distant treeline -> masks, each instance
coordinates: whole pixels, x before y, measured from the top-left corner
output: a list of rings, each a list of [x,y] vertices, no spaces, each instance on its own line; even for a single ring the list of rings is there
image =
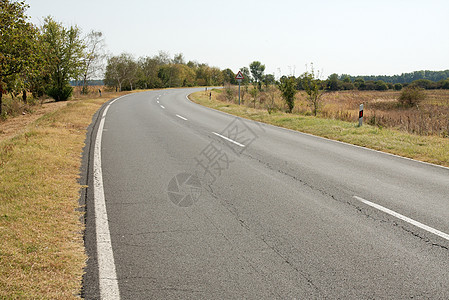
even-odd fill
[[[183,87],[221,85],[226,81],[233,79],[234,74],[228,74],[227,70],[223,71],[217,67],[212,67],[206,64],[193,61],[186,62],[182,53],[170,57],[168,53],[160,51],[158,55],[153,56],[141,57],[136,60],[131,54],[123,53],[118,56],[113,56],[108,59],[106,69],[104,80],[104,85],[115,88],[118,91],[138,89],[160,88]]]
[[[367,76],[352,76],[344,74],[338,76],[341,81],[348,76],[353,82],[357,79],[362,79],[366,81],[377,81],[381,80],[387,83],[393,83],[391,84],[399,83],[403,84],[410,83],[417,80],[429,80],[434,82],[438,82],[449,78],[449,70],[441,71],[435,71],[424,70],[420,71],[416,71],[409,73],[403,73],[400,75],[387,76],[385,75],[373,76],[375,75]]]

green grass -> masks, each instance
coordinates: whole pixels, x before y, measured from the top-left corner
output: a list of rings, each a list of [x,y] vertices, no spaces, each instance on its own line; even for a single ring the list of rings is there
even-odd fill
[[[332,119],[327,119],[280,112],[269,114],[266,110],[256,109],[216,100],[217,90],[212,90],[212,100],[203,92],[197,92],[190,95],[190,99],[199,104],[245,118],[270,124],[315,135],[352,144],[386,152],[410,158],[441,165],[449,167],[449,139],[435,136],[419,136],[396,130],[382,128],[366,125],[358,128],[357,123],[348,122]]]

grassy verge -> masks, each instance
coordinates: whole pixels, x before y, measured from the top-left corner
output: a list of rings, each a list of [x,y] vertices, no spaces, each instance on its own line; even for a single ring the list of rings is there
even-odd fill
[[[266,110],[249,108],[245,106],[241,106],[228,102],[218,101],[216,98],[222,91],[213,90],[212,95],[212,99],[209,101],[209,94],[202,91],[190,95],[190,99],[199,104],[225,112],[245,118],[311,134],[345,142],[406,157],[449,167],[449,139],[435,136],[419,136],[391,129],[383,129],[378,127],[366,125],[359,128],[355,122],[354,123],[331,119],[327,119],[280,112],[269,114]]]
[[[82,149],[84,145],[86,130],[92,119],[93,114],[108,100],[116,95],[108,97],[70,101],[53,112],[48,113],[31,123],[16,136],[0,141],[0,299],[67,299],[76,298],[80,291],[82,275],[86,259],[84,251],[80,213],[76,212],[81,187],[78,183]]]

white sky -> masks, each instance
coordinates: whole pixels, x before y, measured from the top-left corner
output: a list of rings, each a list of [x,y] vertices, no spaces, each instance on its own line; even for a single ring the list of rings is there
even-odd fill
[[[391,75],[420,70],[449,70],[449,0],[312,0],[308,1],[298,0],[230,0],[226,1],[206,0],[71,0],[26,0],[31,7],[27,12],[34,24],[41,25],[45,16],[50,15],[66,25],[77,25],[86,33],[93,29],[104,33],[108,52],[115,55],[125,52],[133,54],[136,58],[140,56],[153,56],[161,50],[174,54],[182,52],[187,60],[194,60],[223,68],[230,68],[235,72],[257,59],[266,65],[266,73],[275,73],[277,78],[279,73],[301,75],[306,69],[305,64],[313,62],[316,69],[322,70],[325,78],[332,73],[359,75]]]

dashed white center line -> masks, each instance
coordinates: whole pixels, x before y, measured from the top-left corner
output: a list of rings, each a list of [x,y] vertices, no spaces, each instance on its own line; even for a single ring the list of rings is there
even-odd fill
[[[163,109],[164,109],[166,108],[162,105],[159,106]]]
[[[188,120],[184,117],[177,114],[176,115],[177,117],[183,120],[187,121]]]
[[[246,146],[242,144],[227,137],[215,132],[211,132],[214,134],[224,139],[241,147],[245,147]]]
[[[158,104],[161,102],[157,101]]]
[[[407,217],[380,205],[369,201],[357,196],[354,196],[354,198],[366,204],[383,212],[393,216],[397,218],[429,232],[445,239],[449,241],[449,234],[445,233],[426,225]]]

